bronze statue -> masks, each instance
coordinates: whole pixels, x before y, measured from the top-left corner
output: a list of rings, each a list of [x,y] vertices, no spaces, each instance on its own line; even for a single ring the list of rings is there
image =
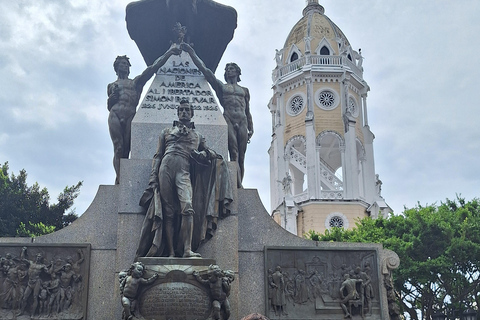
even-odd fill
[[[138,318],[137,309],[137,298],[139,291],[140,286],[150,284],[154,282],[158,278],[158,274],[156,273],[151,277],[147,279],[143,277],[145,270],[145,266],[140,262],[133,263],[128,271],[124,271],[119,273],[120,288],[121,296],[121,301],[123,308],[123,320],[130,320]]]
[[[177,256],[187,258],[201,256],[195,251],[202,242],[212,237],[216,227],[217,219],[229,214],[229,205],[232,199],[228,170],[225,163],[220,156],[206,146],[203,136],[195,130],[194,124],[191,120],[194,112],[187,99],[182,99],[177,110],[179,120],[174,122],[172,127],[164,129],[160,134],[157,151],[154,157],[149,185],[140,202],[147,210],[141,233],[137,256],[166,256],[173,257]]]
[[[356,288],[356,284],[358,283],[362,283],[364,281],[360,279],[351,279],[349,274],[347,273],[345,274],[344,275],[344,280],[340,288],[340,295],[341,299],[342,299],[340,303],[343,310],[345,314],[345,318],[349,317],[351,318],[352,316],[349,311],[347,307],[347,305],[350,301],[359,300],[360,296]],[[344,290],[347,294],[345,295]]]
[[[274,308],[275,315],[281,316],[282,315],[289,315],[286,311],[286,301],[285,292],[286,280],[283,274],[280,266],[277,266],[273,275],[272,273],[270,286],[272,286],[272,300],[271,302]]]
[[[118,56],[114,63],[114,69],[118,77],[116,81],[107,85],[107,92],[108,96],[107,105],[109,112],[108,122],[110,134],[114,148],[114,154],[113,163],[116,174],[115,184],[119,184],[120,158],[128,158],[130,152],[131,134],[131,123],[136,113],[136,108],[140,98],[144,85],[157,71],[161,66],[165,64],[169,57],[174,54],[180,54],[181,50],[173,46],[166,50],[168,51],[156,60],[151,66],[147,67],[143,73],[132,80],[128,78],[131,67],[128,56]]]
[[[42,286],[42,281],[41,277],[42,273],[49,274],[47,266],[43,262],[43,256],[40,252],[36,256],[36,260],[32,261],[27,259],[27,247],[23,247],[20,258],[25,263],[29,266],[28,269],[28,284],[23,294],[20,311],[18,315],[22,315],[24,312],[28,301],[31,295],[33,296],[33,303],[31,313],[32,318],[36,313],[39,302],[39,296]]]
[[[237,24],[237,14],[234,8],[209,0],[142,0],[132,2],[127,5],[125,18],[129,35],[136,43],[147,65],[151,65],[156,58],[170,47],[170,43],[177,41],[176,34],[169,32],[178,21],[189,30],[184,42],[194,43],[196,51],[206,64],[209,69],[215,71],[228,44],[232,40]]]
[[[213,305],[213,313],[212,318],[215,320],[219,320],[221,319],[228,320],[230,316],[230,305],[228,299],[230,292],[231,284],[234,280],[234,276],[233,272],[228,270],[226,271],[221,270],[218,265],[210,265],[205,279],[196,271],[192,272],[198,282],[209,286],[211,295],[213,300],[212,307]],[[223,309],[223,318],[221,315]]]
[[[217,79],[212,71],[206,67],[204,63],[198,56],[190,45],[182,42],[181,48],[189,54],[195,64],[204,75],[207,80],[215,91],[220,102],[224,110],[223,114],[228,126],[228,148],[231,161],[237,161],[239,168],[237,175],[237,179],[238,187],[242,187],[242,182],[244,174],[244,164],[247,145],[253,134],[253,124],[249,106],[250,96],[248,89],[239,85],[241,70],[235,63],[228,63],[225,68],[225,72],[224,76],[226,84]]]

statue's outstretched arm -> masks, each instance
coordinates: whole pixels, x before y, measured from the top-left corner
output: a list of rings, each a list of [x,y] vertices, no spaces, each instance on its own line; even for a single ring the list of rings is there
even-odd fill
[[[141,75],[137,76],[134,80],[137,90],[141,91],[146,82],[157,72],[159,68],[163,66],[172,55],[177,55],[181,54],[181,49],[173,45],[165,52],[165,54],[156,59],[152,65],[147,67]]]
[[[201,60],[190,45],[186,43],[182,43],[181,46],[182,50],[183,50],[189,54],[192,59],[194,63],[204,75],[206,79],[210,84],[217,94],[217,95],[221,100],[222,92],[222,83],[217,79],[212,71],[206,67],[205,63]]]

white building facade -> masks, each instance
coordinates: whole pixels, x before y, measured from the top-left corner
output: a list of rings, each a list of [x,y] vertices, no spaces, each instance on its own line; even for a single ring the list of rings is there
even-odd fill
[[[362,56],[360,50],[354,51],[344,34],[324,13],[324,8],[315,0],[308,0],[302,17],[292,29],[283,48],[276,53],[277,66],[273,71],[273,96],[268,106],[272,116],[272,142],[269,150],[271,179],[271,201],[272,215],[276,221],[289,231],[300,236],[311,230],[322,232],[331,227],[338,226],[346,228],[353,227],[356,218],[386,216],[391,210],[381,196],[381,182],[375,172],[373,144],[374,136],[368,124],[367,95],[370,89],[363,77]]]

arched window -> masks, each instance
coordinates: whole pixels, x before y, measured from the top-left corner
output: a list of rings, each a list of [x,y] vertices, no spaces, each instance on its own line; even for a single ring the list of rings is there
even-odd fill
[[[290,61],[291,62],[298,60],[299,56],[298,55],[295,51],[291,56]]]
[[[325,46],[323,46],[320,51],[320,55],[330,55],[330,50]]]

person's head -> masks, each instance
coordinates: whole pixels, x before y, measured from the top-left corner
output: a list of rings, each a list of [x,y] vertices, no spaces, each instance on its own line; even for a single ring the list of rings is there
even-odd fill
[[[43,258],[43,255],[40,253],[39,252],[36,256],[36,259],[37,263],[42,262]]]
[[[129,75],[130,69],[131,63],[130,65],[129,58],[125,55],[123,56],[117,56],[115,60],[113,65],[114,67],[114,69],[117,75],[120,73],[126,73],[127,77]]]
[[[240,68],[237,64],[232,62],[233,63],[227,63],[225,68],[224,79],[228,82],[229,75],[233,74],[231,73],[236,73],[236,82],[240,82],[241,69]]]
[[[180,104],[178,108],[177,109],[177,114],[180,121],[190,121],[191,119],[194,115],[194,111],[188,100],[189,99],[184,98],[180,100]]]
[[[253,313],[253,314],[248,315],[241,319],[242,320],[270,320],[267,317],[257,313]]]

